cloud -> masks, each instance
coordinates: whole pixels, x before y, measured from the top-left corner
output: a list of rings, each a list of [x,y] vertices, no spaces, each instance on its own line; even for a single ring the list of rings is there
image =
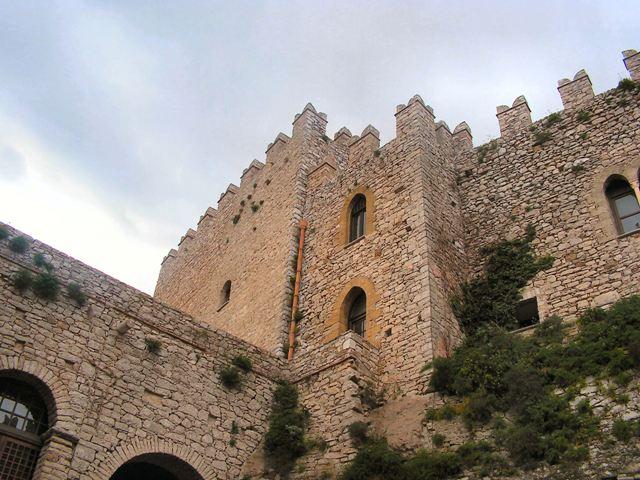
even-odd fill
[[[10,146],[0,146],[0,175],[7,180],[16,180],[22,177],[26,172],[26,162],[24,156]]]

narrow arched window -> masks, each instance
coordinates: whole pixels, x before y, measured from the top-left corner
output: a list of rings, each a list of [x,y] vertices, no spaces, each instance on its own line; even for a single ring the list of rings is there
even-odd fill
[[[605,191],[606,195],[609,201],[616,226],[620,234],[632,232],[636,230],[640,230],[640,205],[634,191],[629,183],[623,177],[615,177],[608,182]]]
[[[48,429],[48,418],[46,406],[36,389],[25,383],[16,379],[8,378],[0,378],[0,461],[0,478],[31,480],[42,443],[42,436]]]
[[[350,215],[349,243],[365,235],[366,215],[366,197],[361,194],[357,194],[353,199],[351,203]]]
[[[359,335],[364,336],[366,327],[366,295],[364,291],[360,289],[358,291],[350,306],[348,316],[348,329],[353,331]]]
[[[221,308],[229,302],[231,293],[231,282],[232,281],[228,280],[224,283],[220,296],[220,308]]]

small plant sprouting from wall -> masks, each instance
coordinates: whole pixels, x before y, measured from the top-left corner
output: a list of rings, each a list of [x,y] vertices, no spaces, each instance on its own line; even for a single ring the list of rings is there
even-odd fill
[[[232,222],[235,226],[239,221],[241,216],[239,215],[241,214],[236,214],[232,219]]]
[[[13,237],[9,242],[9,249],[15,253],[22,254],[26,252],[29,246],[29,242],[25,237],[21,236]]]
[[[581,164],[576,164],[571,167],[571,171],[574,173],[578,173],[582,172],[586,170],[585,166]]]
[[[237,367],[233,366],[225,366],[219,373],[219,378],[224,387],[228,389],[238,389],[241,384],[241,380],[240,371]]]
[[[259,204],[253,203],[251,205],[251,209],[253,213],[255,213],[259,210],[260,206]]]
[[[0,241],[4,240],[9,237],[9,232],[7,228],[3,226],[0,226]]]
[[[550,132],[543,130],[535,129],[533,132],[533,141],[534,139],[533,145],[536,146],[540,146],[549,141],[552,140],[552,136]]]
[[[591,118],[591,113],[586,110],[579,110],[576,115],[576,119],[580,122],[589,122]]]
[[[620,81],[617,87],[619,90],[626,91],[632,91],[639,88],[638,84],[632,80],[628,78],[627,78],[620,80]]]
[[[41,268],[43,268],[49,272],[52,272],[54,269],[53,265],[48,261],[47,260],[44,254],[40,252],[34,254],[33,259],[33,263],[36,267]]]
[[[546,117],[544,123],[546,128],[550,127],[555,124],[560,122],[562,119],[560,112],[556,112],[551,114]]]
[[[158,339],[150,338],[146,338],[145,341],[145,347],[148,352],[152,354],[158,354],[161,348],[161,343]]]
[[[230,433],[233,435],[237,435],[239,432],[239,428],[237,422],[234,420],[233,419],[231,426]]]
[[[33,281],[33,276],[30,270],[22,269],[13,274],[11,281],[12,285],[22,294],[32,285]]]
[[[265,184],[266,185],[268,186],[271,182],[271,181],[270,179],[266,179]]]
[[[60,290],[60,284],[57,278],[49,272],[43,272],[36,275],[32,285],[32,290],[36,296],[42,299],[52,301],[56,300]]]
[[[299,323],[303,320],[304,316],[304,313],[300,310],[298,308],[294,314],[293,318],[294,322]],[[295,280],[294,281],[295,283]]]
[[[380,149],[376,149],[373,153],[375,158],[380,157],[381,153],[381,150]]]
[[[267,461],[270,467],[277,471],[285,479],[298,458],[306,453],[305,434],[309,420],[309,413],[299,405],[299,401],[297,388],[287,382],[280,381],[275,389],[271,413],[269,419],[269,428],[266,434],[264,448]]]
[[[250,373],[253,369],[253,364],[249,358],[243,355],[240,355],[233,358],[232,364],[237,367],[245,373]]]
[[[70,298],[75,301],[78,306],[81,307],[85,305],[87,300],[87,296],[82,290],[81,286],[78,283],[72,282],[67,285],[67,293]]]
[[[492,139],[492,140],[482,146],[478,147],[477,152],[478,163],[484,163],[486,156],[490,153],[494,151],[498,148],[498,142],[496,139]]]
[[[519,327],[516,317],[516,307],[521,298],[520,290],[538,273],[553,266],[553,258],[549,256],[538,257],[534,254],[532,244],[535,237],[535,229],[530,224],[523,239],[505,240],[484,248],[481,252],[486,258],[484,275],[462,285],[461,292],[452,299],[452,309],[465,333],[470,334],[483,325],[495,325],[512,330]]]
[[[354,446],[358,447],[364,445],[369,439],[369,424],[361,421],[357,421],[350,424],[348,428],[348,432]]]

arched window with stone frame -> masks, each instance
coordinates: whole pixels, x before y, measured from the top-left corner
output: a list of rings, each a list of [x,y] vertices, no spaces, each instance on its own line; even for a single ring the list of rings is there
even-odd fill
[[[365,337],[366,325],[366,293],[361,289],[356,287],[351,295],[352,299],[349,308],[347,320],[347,329],[352,331],[361,336]]]
[[[640,230],[640,206],[636,194],[631,185],[623,176],[619,175],[610,176],[605,185],[605,194],[609,202],[610,207],[613,220],[620,235],[629,233]]]
[[[43,438],[49,427],[49,413],[45,401],[36,388],[19,377],[2,375],[0,379],[0,479],[31,480],[33,475],[43,442]]]
[[[349,220],[350,218],[349,227],[349,242],[353,242],[366,234],[366,197],[362,194],[358,194],[351,200]]]

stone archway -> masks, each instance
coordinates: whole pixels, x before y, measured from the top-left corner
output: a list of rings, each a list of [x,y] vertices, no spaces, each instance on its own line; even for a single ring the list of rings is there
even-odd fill
[[[196,469],[186,462],[173,455],[164,453],[147,453],[137,456],[129,460],[120,466],[110,478],[110,480],[204,480],[202,476],[198,473]]]

